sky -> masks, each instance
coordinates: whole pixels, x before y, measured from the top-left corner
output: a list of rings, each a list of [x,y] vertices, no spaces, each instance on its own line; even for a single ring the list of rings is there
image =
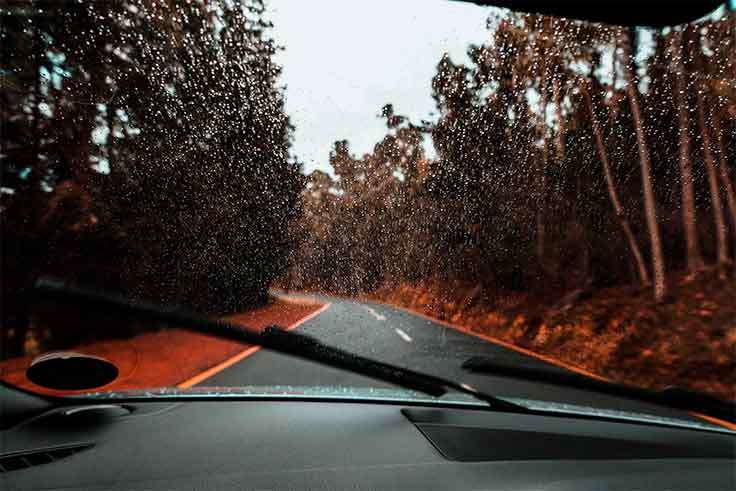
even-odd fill
[[[466,51],[469,45],[483,43],[489,37],[486,22],[491,9],[466,3],[441,0],[267,0],[268,16],[275,25],[271,36],[286,49],[278,54],[277,60],[283,67],[281,83],[286,86],[286,109],[296,127],[292,152],[304,165],[305,173],[318,169],[332,173],[328,161],[334,140],[349,139],[352,153],[359,157],[368,152],[387,133],[384,123],[378,116],[383,105],[392,102],[397,113],[408,116],[415,122],[436,119],[432,114],[435,107],[431,94],[431,81],[441,56],[447,52],[455,62],[467,61]]]

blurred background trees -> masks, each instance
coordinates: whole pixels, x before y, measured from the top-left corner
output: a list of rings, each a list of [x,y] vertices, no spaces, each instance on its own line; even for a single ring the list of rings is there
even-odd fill
[[[298,209],[298,197],[302,182],[298,165],[288,159],[291,127],[283,106],[283,89],[276,84],[281,69],[272,60],[277,49],[270,37],[262,0],[223,1],[125,0],[110,2],[12,1],[2,7],[1,51],[2,143],[2,301],[3,349],[6,355],[21,351],[28,319],[21,296],[38,275],[55,275],[72,282],[114,289],[137,299],[186,305],[196,310],[213,313],[239,310],[263,301],[270,281],[283,272],[290,241],[286,228]]]
[[[462,283],[492,292],[529,292],[540,300],[557,301],[571,291],[635,283],[652,288],[653,301],[667,300],[669,273],[688,271],[691,279],[708,268],[732,275],[736,229],[732,210],[736,151],[734,15],[724,10],[691,25],[658,31],[647,29],[628,30],[537,16],[506,13],[489,17],[489,42],[468,48],[469,64],[458,64],[446,56],[439,61],[432,85],[438,120],[416,126],[387,106],[381,114],[387,119],[387,136],[360,159],[350,153],[348,141],[337,142],[331,161],[337,177],[315,173],[302,197],[305,209],[321,211],[304,214],[299,223],[306,241],[292,258],[291,274],[285,283],[295,288],[309,288],[347,294],[371,292],[377,287],[426,282]],[[423,137],[429,137],[437,157],[427,158]]]

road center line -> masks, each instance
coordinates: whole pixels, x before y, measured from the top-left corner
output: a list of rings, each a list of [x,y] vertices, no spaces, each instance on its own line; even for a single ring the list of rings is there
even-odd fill
[[[362,306],[374,317],[379,321],[385,321],[386,317],[380,314],[370,307],[365,305]]]
[[[395,331],[404,341],[408,342],[412,342],[413,340],[409,335],[402,330],[398,328],[396,328]]]

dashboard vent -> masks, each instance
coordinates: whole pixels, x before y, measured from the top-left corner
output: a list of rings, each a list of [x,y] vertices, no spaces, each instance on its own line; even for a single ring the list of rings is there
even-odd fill
[[[82,451],[90,448],[95,444],[89,443],[84,443],[40,449],[35,449],[30,451],[16,452],[0,455],[0,473],[10,472],[53,462],[63,459]]]

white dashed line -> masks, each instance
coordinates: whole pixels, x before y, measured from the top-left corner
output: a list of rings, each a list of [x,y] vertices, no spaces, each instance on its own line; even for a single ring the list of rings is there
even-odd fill
[[[379,321],[385,321],[386,317],[382,315],[377,312],[372,308],[368,306],[363,306],[369,313]]]
[[[412,342],[413,340],[411,337],[402,330],[398,328],[396,328],[395,331],[405,342]]]

